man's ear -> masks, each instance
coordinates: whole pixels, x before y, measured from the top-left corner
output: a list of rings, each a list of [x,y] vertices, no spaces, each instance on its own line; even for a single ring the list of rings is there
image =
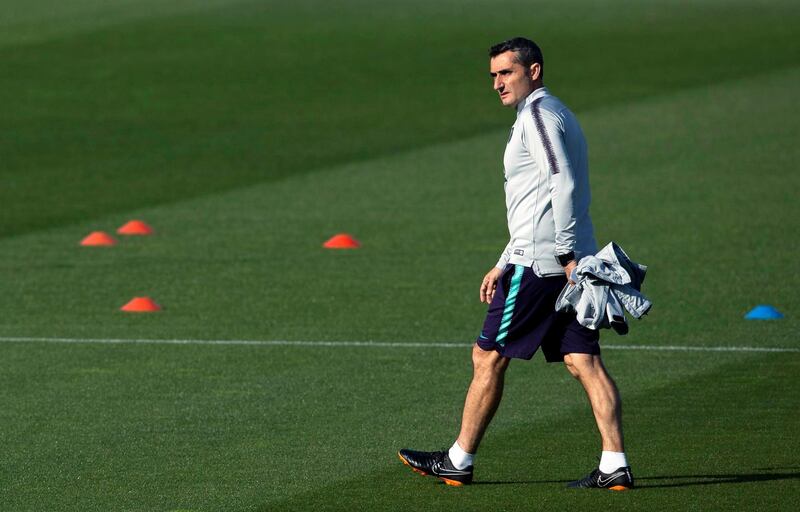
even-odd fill
[[[530,67],[530,76],[532,81],[534,81],[538,80],[541,76],[541,65],[538,63],[533,63]]]

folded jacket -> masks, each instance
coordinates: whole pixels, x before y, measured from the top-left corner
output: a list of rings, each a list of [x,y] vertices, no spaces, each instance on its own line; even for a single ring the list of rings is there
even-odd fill
[[[633,262],[617,244],[611,242],[595,255],[582,257],[573,273],[575,284],[567,284],[560,294],[556,302],[556,311],[575,312],[578,323],[591,329],[612,328],[620,335],[627,334],[629,329],[624,313],[626,311],[635,318],[639,319],[649,311],[653,304],[640,292],[647,270],[646,266]]]

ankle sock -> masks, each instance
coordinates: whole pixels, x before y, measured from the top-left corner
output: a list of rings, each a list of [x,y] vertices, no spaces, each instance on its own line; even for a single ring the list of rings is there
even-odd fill
[[[628,466],[628,464],[625,453],[623,452],[602,451],[599,467],[600,471],[604,473],[611,473],[620,468]]]
[[[449,450],[448,454],[451,461],[456,468],[461,470],[473,465],[474,455],[466,452],[462,449],[456,441]]]

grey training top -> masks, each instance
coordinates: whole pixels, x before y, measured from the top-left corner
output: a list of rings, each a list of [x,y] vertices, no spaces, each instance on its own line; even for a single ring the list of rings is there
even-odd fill
[[[589,214],[590,197],[587,147],[583,133],[573,113],[557,98],[542,86],[517,105],[517,116],[504,153],[505,191],[510,240],[496,266],[502,268],[509,263],[530,266],[538,276],[563,274],[563,270],[555,257],[574,251],[578,261],[582,256],[594,254],[597,250],[592,224]]]

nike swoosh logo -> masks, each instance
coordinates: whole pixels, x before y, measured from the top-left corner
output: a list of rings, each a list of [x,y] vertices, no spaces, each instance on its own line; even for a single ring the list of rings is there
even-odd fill
[[[598,476],[598,484],[602,487],[603,487],[615,479],[621,476],[625,476],[627,472],[621,471],[623,472],[618,472],[611,475],[608,478],[604,480],[602,476]]]
[[[451,475],[453,476],[468,475],[469,471],[464,470],[452,469],[443,468],[439,466],[432,467],[434,474],[446,476]]]
[[[482,339],[488,340],[488,337],[487,337],[482,334],[481,333],[479,337]]]

